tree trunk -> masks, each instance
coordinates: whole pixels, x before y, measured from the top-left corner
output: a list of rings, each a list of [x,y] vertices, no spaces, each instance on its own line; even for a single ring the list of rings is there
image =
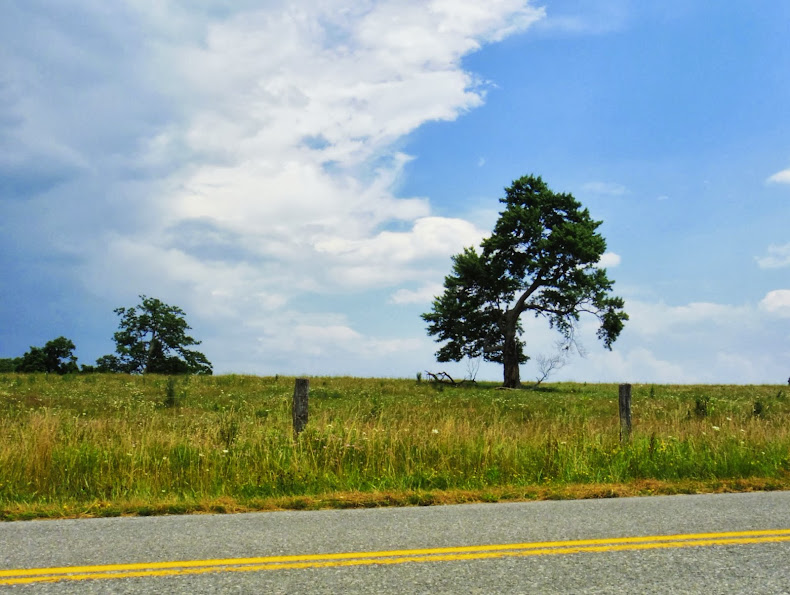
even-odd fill
[[[518,317],[517,311],[509,310],[505,314],[504,344],[503,349],[504,379],[503,386],[507,388],[520,388],[519,356],[516,339],[516,328]]]
[[[157,338],[157,331],[155,327],[152,332],[152,336],[146,357],[146,360],[143,372],[144,374],[148,374],[151,370],[154,351],[155,353]]]

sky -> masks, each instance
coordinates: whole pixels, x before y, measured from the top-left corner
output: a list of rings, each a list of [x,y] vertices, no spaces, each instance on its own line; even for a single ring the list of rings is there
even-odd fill
[[[15,357],[60,335],[73,339],[80,364],[114,351],[115,308],[135,306],[143,294],[182,308],[215,373],[403,377],[431,371],[501,380],[501,365],[477,362],[439,363],[422,319],[450,270],[452,255],[480,242],[494,228],[505,187],[522,175],[539,174],[555,192],[571,192],[599,221],[608,246],[603,263],[631,318],[610,353],[595,337],[595,319],[581,318],[578,337],[583,348],[550,378],[583,382],[786,384],[790,371],[790,5],[785,0],[710,2],[695,0],[451,0],[224,0],[25,1],[0,3],[0,357]],[[537,356],[552,354],[557,336],[543,319],[526,318],[524,340],[531,359],[520,371],[525,382],[538,375]]]

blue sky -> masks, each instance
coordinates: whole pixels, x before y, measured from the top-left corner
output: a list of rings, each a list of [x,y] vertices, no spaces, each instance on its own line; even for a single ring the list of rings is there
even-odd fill
[[[583,319],[578,332],[586,355],[573,357],[554,380],[677,383],[784,383],[790,374],[790,48],[790,6],[786,2],[610,1],[308,1],[100,2],[76,0],[65,6],[33,0],[0,6],[0,357],[13,357],[62,334],[74,340],[81,364],[113,351],[116,307],[135,305],[141,293],[181,306],[217,373],[344,375],[413,377],[416,372],[444,370],[463,377],[471,366],[438,364],[421,318],[450,268],[450,256],[486,236],[496,219],[502,189],[523,174],[539,174],[556,191],[571,192],[600,220],[609,247],[604,261],[632,319],[610,353],[594,338],[594,321]],[[552,354],[555,337],[542,320],[524,320],[529,355]],[[482,364],[477,378],[500,379],[499,366]],[[534,361],[522,367],[522,379],[537,376]]]

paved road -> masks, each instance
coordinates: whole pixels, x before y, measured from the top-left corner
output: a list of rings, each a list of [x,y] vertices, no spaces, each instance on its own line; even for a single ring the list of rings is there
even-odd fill
[[[473,505],[424,508],[262,513],[257,514],[21,522],[0,524],[0,589],[18,593],[480,593],[790,593],[790,492]],[[13,583],[57,577],[58,582]],[[60,568],[37,573],[36,568]]]

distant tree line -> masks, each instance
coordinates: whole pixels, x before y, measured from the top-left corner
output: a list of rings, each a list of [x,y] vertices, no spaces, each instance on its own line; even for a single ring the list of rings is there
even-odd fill
[[[78,365],[73,341],[62,336],[47,342],[43,347],[33,347],[21,357],[0,359],[0,372],[34,373],[39,372],[59,374],[95,372],[141,374],[151,373],[172,375],[179,374],[212,374],[212,366],[204,354],[188,348],[201,343],[186,333],[192,328],[186,323],[184,311],[179,307],[166,304],[159,300],[141,295],[139,305],[129,308],[118,308],[113,311],[120,317],[119,330],[112,335],[116,346],[115,353],[98,358],[95,365]]]

